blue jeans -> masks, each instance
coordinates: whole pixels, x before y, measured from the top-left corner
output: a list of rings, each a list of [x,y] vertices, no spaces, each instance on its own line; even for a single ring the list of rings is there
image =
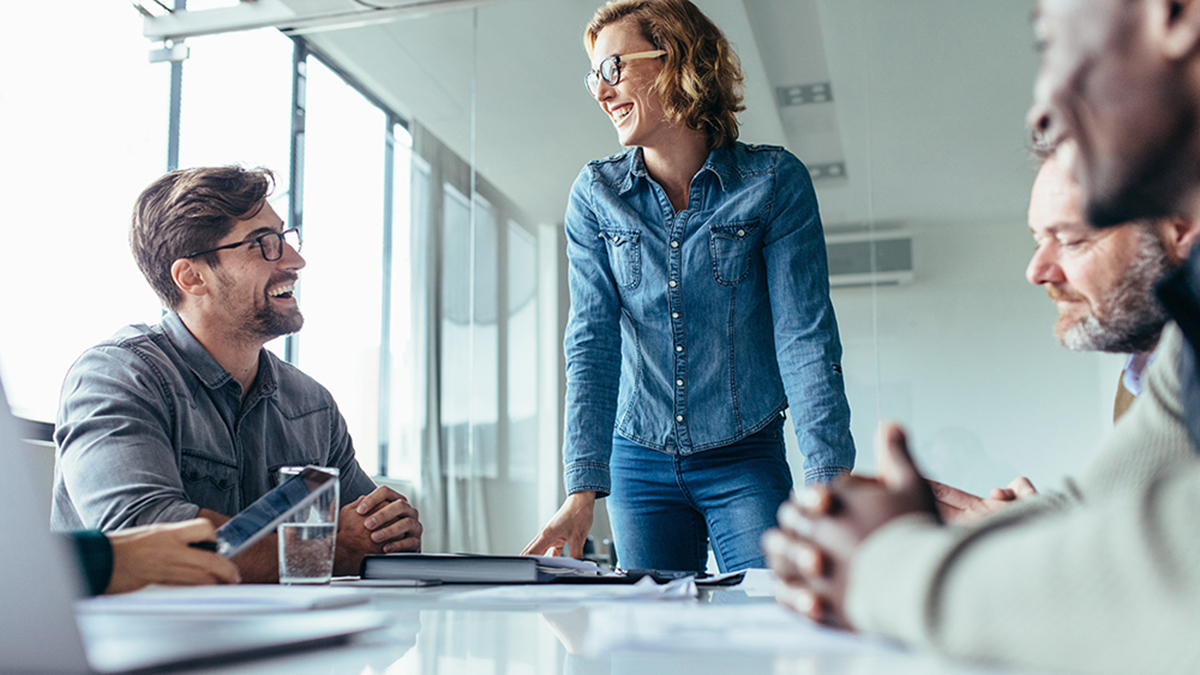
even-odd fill
[[[757,433],[731,445],[686,455],[670,454],[652,450],[615,435],[611,460],[612,492],[607,501],[619,566],[625,569],[705,570],[710,539],[721,572],[766,566],[759,539],[768,528],[775,526],[778,507],[788,496],[794,483],[786,459],[782,418]]]

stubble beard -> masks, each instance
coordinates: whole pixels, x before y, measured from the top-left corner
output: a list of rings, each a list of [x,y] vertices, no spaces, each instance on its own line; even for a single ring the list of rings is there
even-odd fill
[[[1154,290],[1159,281],[1174,269],[1161,242],[1151,231],[1139,229],[1138,253],[1125,274],[1100,303],[1079,320],[1063,315],[1056,324],[1055,331],[1061,344],[1071,350],[1129,354],[1147,351],[1155,346],[1168,317],[1155,295]]]
[[[271,299],[264,290],[261,301],[253,308],[246,308],[232,324],[232,335],[241,342],[264,344],[276,338],[298,332],[304,324],[304,318],[298,307],[292,307],[288,312],[281,312],[274,307]],[[218,267],[214,270],[223,281],[233,287],[232,279],[224,270]],[[264,288],[271,288],[282,280],[274,277]]]
[[[256,311],[252,318],[246,322],[246,329],[265,342],[283,336],[298,332],[303,327],[304,319],[298,307],[286,313],[280,312],[274,308],[268,298],[267,302]]]

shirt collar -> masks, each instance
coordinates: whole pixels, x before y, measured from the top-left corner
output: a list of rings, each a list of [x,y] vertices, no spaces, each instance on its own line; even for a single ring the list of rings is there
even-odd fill
[[[1122,383],[1126,390],[1135,396],[1140,396],[1143,388],[1143,375],[1156,356],[1158,351],[1157,346],[1153,349],[1145,352],[1136,353],[1129,356],[1122,374]]]
[[[221,366],[193,335],[176,312],[165,313],[160,323],[165,334],[178,351],[187,365],[202,383],[210,389],[218,389],[233,381],[233,376]],[[275,365],[264,347],[260,349],[258,369],[254,386],[254,397],[259,398],[273,395],[277,387]]]
[[[732,152],[729,148],[720,147],[712,150],[700,171],[711,171],[717,178],[719,188],[724,192],[733,179],[737,170]]]
[[[736,169],[733,165],[732,159],[727,148],[718,148],[711,151],[705,163],[697,174],[708,171],[716,175],[719,188],[723,191]],[[619,190],[619,194],[623,194],[632,189],[636,178],[650,179],[649,174],[645,164],[642,147],[638,146],[632,149],[629,171]]]

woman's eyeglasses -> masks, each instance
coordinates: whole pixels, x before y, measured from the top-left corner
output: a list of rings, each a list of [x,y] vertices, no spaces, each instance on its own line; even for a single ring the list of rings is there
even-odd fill
[[[261,254],[266,261],[275,261],[281,259],[283,252],[283,247],[285,243],[299,253],[302,246],[301,232],[296,228],[290,228],[280,232],[273,232],[234,243],[190,254],[182,257],[187,259],[222,250],[231,249],[249,244],[258,246]]]
[[[590,94],[596,98],[601,79],[610,86],[616,86],[621,80],[621,63],[641,59],[656,58],[666,54],[666,50],[654,50],[623,55],[610,56],[602,61],[597,69],[589,71],[585,77],[585,83]]]

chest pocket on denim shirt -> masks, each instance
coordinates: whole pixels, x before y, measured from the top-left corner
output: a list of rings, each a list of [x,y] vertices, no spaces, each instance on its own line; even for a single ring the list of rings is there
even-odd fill
[[[184,448],[181,452],[181,460],[180,475],[189,501],[202,507],[232,516],[240,509],[237,499],[238,469],[233,463]]]
[[[748,221],[721,225],[710,226],[710,250],[712,258],[713,272],[716,281],[724,285],[734,285],[744,279],[749,270],[757,225],[755,221]]]
[[[605,240],[609,256],[611,270],[618,285],[624,288],[631,289],[636,287],[640,282],[641,265],[640,246],[640,232],[629,230],[614,229],[603,231],[598,235]]]

